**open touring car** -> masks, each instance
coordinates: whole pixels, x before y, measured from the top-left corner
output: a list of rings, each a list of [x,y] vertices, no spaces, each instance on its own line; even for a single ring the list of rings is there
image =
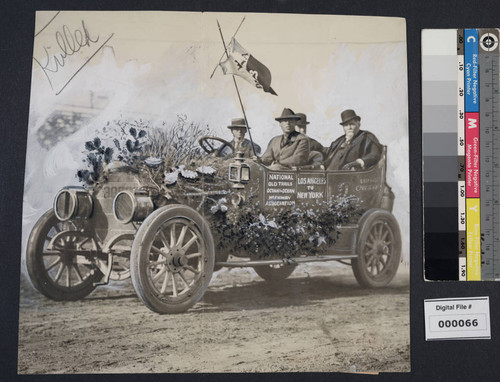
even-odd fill
[[[66,187],[55,196],[54,206],[41,217],[32,230],[27,247],[27,267],[30,278],[36,289],[49,298],[56,300],[78,300],[91,293],[97,285],[106,284],[111,280],[121,280],[131,277],[135,290],[146,306],[157,313],[179,313],[188,309],[201,299],[209,284],[213,271],[224,267],[252,267],[265,280],[277,280],[287,278],[300,262],[339,261],[351,265],[356,279],[362,287],[384,287],[395,277],[400,262],[401,242],[399,226],[392,213],[394,195],[386,182],[386,152],[385,147],[381,160],[372,168],[361,171],[326,171],[311,165],[284,171],[274,171],[256,162],[237,155],[228,165],[226,189],[207,189],[194,187],[179,198],[173,198],[166,188],[159,189],[147,174],[124,167],[111,168],[105,180],[87,189],[80,187]],[[254,199],[264,209],[291,208],[317,201],[327,201],[334,195],[352,195],[359,200],[362,215],[355,221],[337,227],[340,234],[335,244],[314,254],[305,252],[285,261],[282,254],[248,254],[233,248],[216,249],[216,238],[210,214],[206,212],[207,199],[227,195],[229,208],[240,209],[247,203],[249,193],[253,193]],[[221,147],[215,150],[210,137],[204,137],[199,142],[206,150],[221,154]],[[230,145],[223,140],[223,146]]]

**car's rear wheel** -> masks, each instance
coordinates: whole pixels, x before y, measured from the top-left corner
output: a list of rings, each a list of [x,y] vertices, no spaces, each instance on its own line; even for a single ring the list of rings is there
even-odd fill
[[[387,285],[391,282],[395,275],[399,266],[401,253],[401,239],[400,230],[397,221],[391,213],[385,210],[373,209],[366,212],[360,221],[360,231],[358,243],[358,257],[352,260],[352,266],[355,277],[358,282],[362,287],[373,288],[383,287]]]
[[[161,208],[152,213],[142,224],[135,237],[131,252],[131,275],[134,288],[141,299],[149,309],[161,314],[184,312],[200,300],[208,286],[213,272],[215,253],[213,238],[207,223],[201,215],[192,208],[182,205],[170,205]]]
[[[102,279],[102,274],[99,269],[78,252],[97,251],[96,244],[91,237],[80,228],[77,223],[72,221],[60,222],[52,209],[44,214],[35,225],[28,239],[26,263],[29,276],[34,287],[45,296],[54,300],[78,300],[90,294],[95,288],[94,283]],[[52,248],[48,249],[50,243]]]
[[[275,264],[260,266],[255,266],[254,269],[257,274],[262,278],[267,281],[277,281],[285,279],[291,275],[296,268],[296,264],[290,264],[283,263],[279,264]]]

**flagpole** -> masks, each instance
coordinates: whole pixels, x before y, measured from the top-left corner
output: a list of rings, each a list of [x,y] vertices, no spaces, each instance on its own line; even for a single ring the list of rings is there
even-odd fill
[[[234,33],[232,37],[234,38],[238,32],[241,26],[245,20],[246,16],[244,16],[239,25],[237,29]],[[213,70],[212,74],[210,75],[210,79],[212,78],[215,73],[215,72],[219,66],[219,64],[217,64]],[[227,52],[223,52],[219,60],[219,62],[221,61],[224,56]],[[220,26],[219,27],[220,29]]]
[[[233,79],[233,80],[237,93],[240,104],[249,135],[253,152],[256,157],[257,155],[254,145],[252,137],[246,115],[245,111],[241,98],[240,94],[234,74],[232,75]],[[224,39],[221,29],[220,25],[217,19],[216,19],[218,27],[223,44],[225,52],[226,57],[229,58],[229,57]]]

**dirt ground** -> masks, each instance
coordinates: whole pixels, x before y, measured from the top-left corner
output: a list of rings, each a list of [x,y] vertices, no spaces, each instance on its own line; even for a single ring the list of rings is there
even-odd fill
[[[215,273],[203,300],[184,314],[164,316],[149,311],[138,298],[129,280],[98,288],[88,298],[75,302],[55,302],[47,299],[33,289],[27,280],[22,277],[20,305],[18,373],[23,374],[96,373],[150,373],[340,371],[347,372],[396,371],[410,371],[409,320],[409,291],[408,270],[402,266],[395,279],[388,287],[377,290],[360,289],[349,266],[328,264],[300,265],[289,279],[274,283],[265,282],[250,269],[224,269]]]

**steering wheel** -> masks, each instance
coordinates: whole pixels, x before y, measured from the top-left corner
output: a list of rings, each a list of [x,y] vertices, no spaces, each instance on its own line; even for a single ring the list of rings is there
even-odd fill
[[[199,139],[199,144],[203,149],[207,153],[214,156],[218,157],[222,156],[222,151],[227,147],[234,151],[234,149],[231,143],[221,138],[212,136],[204,136]],[[218,147],[214,146],[212,141],[220,142],[222,144]]]

